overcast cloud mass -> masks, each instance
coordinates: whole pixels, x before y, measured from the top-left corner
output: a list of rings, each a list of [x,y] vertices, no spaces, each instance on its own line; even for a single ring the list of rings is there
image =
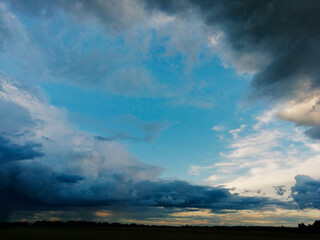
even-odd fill
[[[312,221],[320,209],[319,155],[320,121],[319,109],[320,1],[277,0],[211,1],[183,0],[179,1],[141,0],[100,0],[48,1],[0,0],[0,196],[0,221],[79,218],[90,220],[129,222],[129,218],[141,223],[194,224],[244,224],[293,225],[303,214],[305,221]]]

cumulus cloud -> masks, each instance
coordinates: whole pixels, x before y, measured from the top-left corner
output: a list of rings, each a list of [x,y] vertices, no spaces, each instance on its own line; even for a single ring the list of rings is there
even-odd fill
[[[303,209],[306,208],[315,208],[320,209],[320,181],[316,180],[315,180],[309,176],[305,175],[298,175],[295,177],[296,183],[292,188],[291,190],[293,199],[298,203],[299,207]]]
[[[288,101],[281,110],[277,114],[280,119],[287,121],[293,122],[299,126],[306,126],[311,128],[305,130],[305,134],[309,137],[313,139],[320,139],[320,130],[319,132],[320,125],[319,116],[320,118],[319,112],[320,108],[319,107],[319,97],[315,94],[310,96],[306,99],[298,101]]]
[[[298,125],[311,126],[317,125],[318,127],[320,124],[320,116],[319,97],[315,96],[302,102],[298,102],[294,101],[287,102],[283,110],[281,110],[278,114],[279,118],[288,121],[294,122]]]

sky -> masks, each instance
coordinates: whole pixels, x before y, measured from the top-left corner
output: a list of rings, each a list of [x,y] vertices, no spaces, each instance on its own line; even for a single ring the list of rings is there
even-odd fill
[[[320,60],[320,2],[316,0],[301,1],[295,0],[229,0],[183,0],[179,1],[159,0],[29,0],[0,0],[0,221],[78,220],[170,225],[249,225],[294,226],[301,222],[311,223],[320,218]]]

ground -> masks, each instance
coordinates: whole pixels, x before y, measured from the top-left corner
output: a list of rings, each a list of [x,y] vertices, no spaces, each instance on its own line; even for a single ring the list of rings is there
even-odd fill
[[[190,240],[195,239],[199,240],[203,239],[222,240],[261,240],[266,239],[270,240],[285,239],[297,240],[304,239],[320,239],[320,234],[307,234],[294,232],[278,231],[271,231],[257,230],[251,231],[249,228],[247,231],[230,229],[197,229],[175,228],[165,228],[151,227],[147,228],[139,227],[110,227],[106,228],[100,227],[11,227],[0,229],[0,240],[38,240],[42,239],[49,240],[68,240],[73,239],[82,240],[101,240],[105,239],[120,240],[136,239],[143,240],[145,239],[160,240]]]

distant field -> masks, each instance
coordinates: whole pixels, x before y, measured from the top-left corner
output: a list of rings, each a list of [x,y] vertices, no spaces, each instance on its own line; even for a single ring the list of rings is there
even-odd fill
[[[211,230],[199,229],[163,228],[132,228],[120,227],[114,228],[76,227],[11,227],[4,229],[0,229],[0,239],[3,240],[66,240],[74,239],[79,240],[102,240],[106,239],[115,240],[128,240],[132,239],[143,240],[181,240],[200,240],[204,239],[217,240],[265,240],[275,240],[279,239],[284,240],[286,239],[295,240],[301,239],[320,240],[320,234],[308,234],[285,232],[248,231],[240,231],[220,229]]]

